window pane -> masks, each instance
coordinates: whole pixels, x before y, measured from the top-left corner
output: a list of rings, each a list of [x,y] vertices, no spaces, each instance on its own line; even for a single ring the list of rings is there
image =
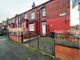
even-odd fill
[[[15,19],[12,19],[12,22],[15,23]]]
[[[22,23],[22,28],[24,28],[24,23]]]
[[[44,7],[42,10],[42,16],[46,16],[46,9]]]
[[[20,16],[19,18],[19,24],[20,22]]]
[[[16,24],[18,28],[18,17],[16,17]]]
[[[26,22],[23,22],[22,24],[22,28],[26,28]]]
[[[16,17],[16,23],[18,23],[18,17]]]
[[[27,19],[27,14],[25,14],[25,19]]]
[[[26,22],[24,22],[24,28],[26,28]]]
[[[35,12],[32,12],[31,17],[31,19],[35,19]]]
[[[34,31],[34,24],[29,24],[29,31]]]
[[[9,20],[10,25],[11,24],[11,20]]]

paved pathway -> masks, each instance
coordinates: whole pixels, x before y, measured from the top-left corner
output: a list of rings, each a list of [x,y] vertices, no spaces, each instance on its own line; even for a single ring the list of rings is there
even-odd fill
[[[32,50],[28,47],[26,47],[21,44],[13,42],[8,40],[7,37],[2,36],[1,38],[0,36],[0,60],[55,60],[51,58],[53,57],[46,56],[48,55],[43,55],[35,50]]]

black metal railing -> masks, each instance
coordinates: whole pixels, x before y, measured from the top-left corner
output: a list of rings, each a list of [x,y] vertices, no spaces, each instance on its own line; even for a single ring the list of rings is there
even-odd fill
[[[61,45],[68,46],[69,47],[80,48],[80,44],[78,43],[80,43],[80,39],[79,35],[75,35],[67,33],[68,34],[60,33],[56,33],[46,36],[42,36],[38,35],[34,38],[33,36],[33,38],[28,40],[26,43],[27,44],[32,47],[35,48],[36,48],[46,53],[48,53],[55,56],[55,45],[58,45],[56,44]]]
[[[58,44],[67,46],[80,48],[80,43],[79,45],[80,41],[80,36],[79,38],[80,35],[69,34],[57,33],[55,35],[55,43]]]

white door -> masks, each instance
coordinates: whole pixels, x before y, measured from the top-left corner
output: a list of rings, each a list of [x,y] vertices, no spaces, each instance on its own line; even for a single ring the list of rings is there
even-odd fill
[[[42,22],[42,34],[45,35],[46,35],[46,22]]]

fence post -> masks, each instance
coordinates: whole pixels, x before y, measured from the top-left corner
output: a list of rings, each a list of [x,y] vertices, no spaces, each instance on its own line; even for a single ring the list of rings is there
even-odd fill
[[[37,42],[38,47],[37,47],[39,50],[39,35],[38,38],[38,44]]]
[[[21,43],[23,43],[23,32],[21,32]]]
[[[54,57],[55,55],[55,32],[51,32],[50,35],[51,33],[50,38],[51,36],[52,46],[52,53]]]

